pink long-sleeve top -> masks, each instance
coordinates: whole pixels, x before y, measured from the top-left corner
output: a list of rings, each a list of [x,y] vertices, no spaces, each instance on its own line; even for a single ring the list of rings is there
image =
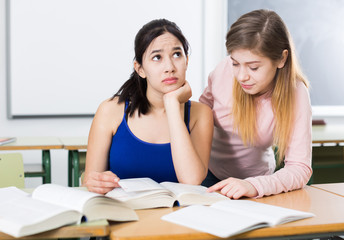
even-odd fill
[[[264,95],[260,96],[257,100],[258,105],[257,118],[257,127],[259,140],[254,147],[245,146],[240,137],[233,130],[233,120],[231,115],[233,99],[232,94],[232,88],[234,79],[232,67],[232,60],[227,56],[215,69],[209,76],[208,85],[201,96],[199,100],[209,106],[213,110],[214,120],[214,131],[210,161],[209,166],[210,171],[220,180],[230,177],[245,179],[251,183],[258,191],[258,197],[286,192],[304,187],[310,179],[312,173],[311,162],[312,143],[311,136],[311,132],[312,128],[311,124],[312,114],[309,93],[307,88],[300,80],[297,85],[295,111],[296,117],[294,123],[294,127],[290,143],[286,151],[284,163],[286,165],[281,169],[275,172],[275,160],[272,148],[274,123],[274,116],[271,105],[271,100],[270,96]]]

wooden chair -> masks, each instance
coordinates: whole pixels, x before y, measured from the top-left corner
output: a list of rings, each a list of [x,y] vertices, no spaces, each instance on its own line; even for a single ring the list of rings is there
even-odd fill
[[[22,155],[19,153],[8,153],[4,154],[0,154],[0,187],[4,187],[15,186],[19,188],[23,188],[25,187],[24,176],[24,167]]]

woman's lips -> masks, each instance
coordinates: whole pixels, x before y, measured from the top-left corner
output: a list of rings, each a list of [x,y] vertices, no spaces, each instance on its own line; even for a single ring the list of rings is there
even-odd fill
[[[251,89],[253,86],[253,84],[241,84],[242,88],[247,89]]]
[[[168,84],[173,84],[177,82],[178,80],[178,78],[174,77],[170,77],[172,78],[167,78],[163,80],[163,83]]]

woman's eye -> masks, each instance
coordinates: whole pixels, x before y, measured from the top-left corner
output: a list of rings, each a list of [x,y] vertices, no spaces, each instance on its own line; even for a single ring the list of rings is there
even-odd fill
[[[179,57],[183,54],[180,52],[176,52],[172,55],[175,57]]]
[[[258,70],[258,67],[250,67],[251,70],[254,71]]]
[[[234,63],[231,64],[235,67],[239,66],[239,64],[237,63],[232,62]]]
[[[153,61],[157,61],[161,59],[161,56],[159,55],[157,55],[152,58]]]

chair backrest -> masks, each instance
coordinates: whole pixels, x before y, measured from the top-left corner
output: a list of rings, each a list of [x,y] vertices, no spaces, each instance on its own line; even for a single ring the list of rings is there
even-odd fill
[[[25,186],[24,175],[24,167],[22,155],[19,153],[7,153],[3,154],[0,154],[0,187],[2,187],[15,186],[19,188],[24,188]]]

